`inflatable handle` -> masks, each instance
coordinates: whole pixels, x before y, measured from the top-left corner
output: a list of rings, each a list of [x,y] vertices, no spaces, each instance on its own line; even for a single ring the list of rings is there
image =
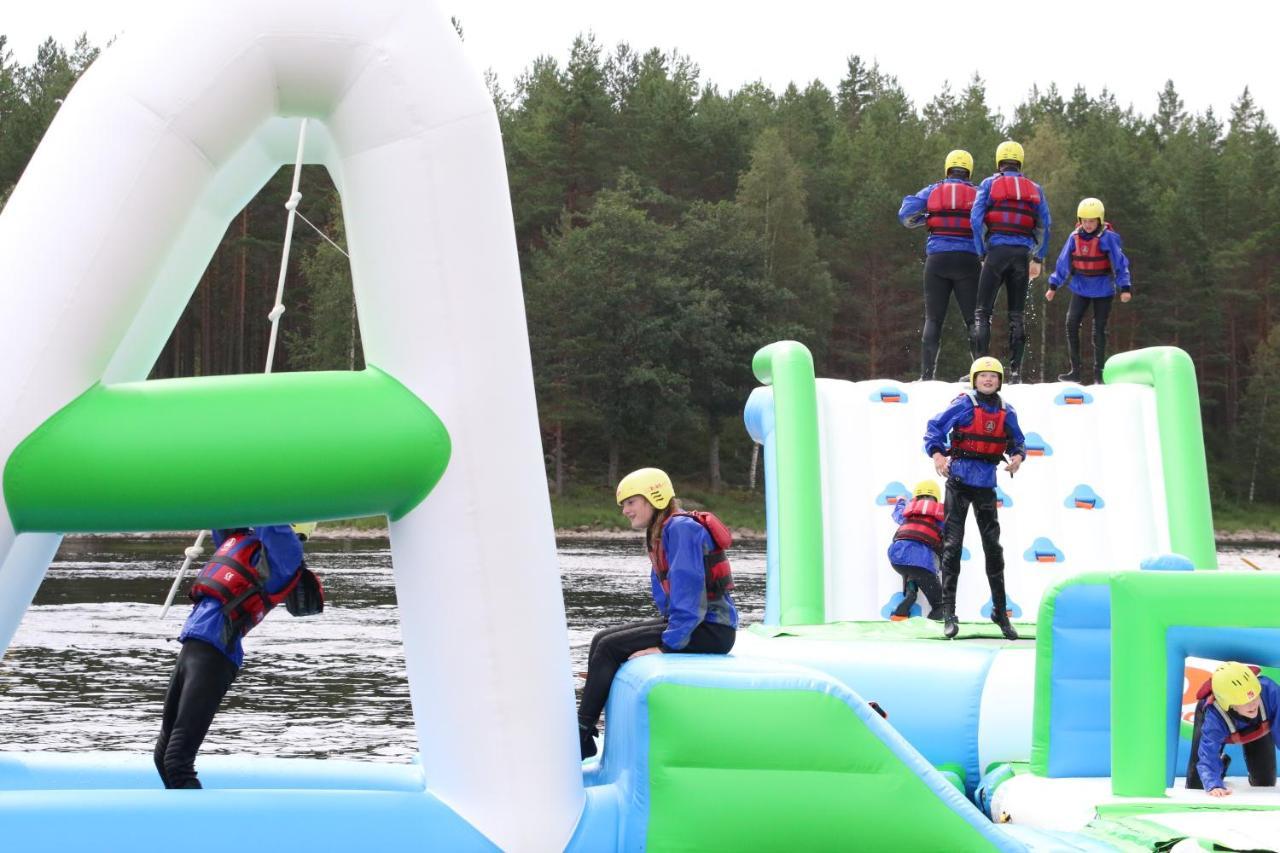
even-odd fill
[[[793,341],[781,341],[762,347],[753,358],[753,372],[762,383],[772,386],[774,391],[778,528],[769,535],[778,537],[780,625],[819,624],[825,620],[824,586],[823,510],[815,375],[811,353],[803,344]]]
[[[1155,391],[1171,550],[1189,557],[1197,569],[1218,569],[1198,392],[1194,364],[1186,351],[1165,345],[1113,355],[1103,368],[1105,384],[1130,383],[1152,386]]]

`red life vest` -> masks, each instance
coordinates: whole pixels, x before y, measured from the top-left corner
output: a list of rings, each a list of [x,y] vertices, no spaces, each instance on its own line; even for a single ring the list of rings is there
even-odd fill
[[[675,518],[681,516],[689,517],[695,520],[710,534],[714,548],[704,553],[704,568],[706,595],[709,601],[718,599],[734,588],[730,564],[724,552],[732,545],[732,537],[729,531],[713,513],[698,511],[682,511],[673,513],[663,524],[663,528]],[[665,594],[670,595],[669,566],[662,541],[662,536],[660,531],[654,546],[648,550],[653,569]]]
[[[1033,237],[1038,220],[1037,211],[1042,198],[1039,188],[1033,181],[1019,175],[1001,174],[994,179],[989,188],[988,205],[984,217],[984,223],[991,232]]]
[[[1104,225],[1102,229],[1089,239],[1083,239],[1081,230],[1077,229],[1074,235],[1074,250],[1070,257],[1072,271],[1082,275],[1093,276],[1108,275],[1113,271],[1109,256],[1100,247],[1102,235],[1105,231],[1110,230],[1109,225]]]
[[[1212,681],[1207,679],[1197,692],[1197,700],[1207,702],[1206,713],[1210,707],[1218,713],[1228,731],[1228,735],[1224,742],[1231,744],[1247,744],[1266,736],[1271,730],[1266,710],[1265,703],[1259,703],[1259,715],[1256,719],[1258,726],[1249,728],[1244,732],[1238,731],[1236,724],[1230,713],[1224,710],[1217,702],[1212,691]],[[1250,669],[1257,675],[1261,672],[1259,667],[1250,665]]]
[[[903,520],[894,536],[894,541],[905,540],[920,542],[939,552],[943,548],[942,526],[944,518],[944,509],[936,500],[915,498],[905,507]]]
[[[979,405],[975,392],[968,395],[973,403],[973,419],[970,425],[956,427],[951,431],[949,455],[953,458],[965,458],[997,463],[1003,459],[1011,438],[1005,424],[1007,411],[1002,402],[999,411],[994,413],[988,412]]]
[[[269,611],[285,600],[298,582],[300,572],[295,572],[286,587],[274,594],[267,591],[265,585],[269,572],[260,539],[250,533],[237,532],[227,537],[198,576],[190,592],[193,602],[210,596],[222,603],[222,613],[227,618],[232,630],[242,636],[263,620]]]
[[[939,183],[931,192],[926,203],[927,214],[926,227],[930,235],[958,237],[972,239],[972,232],[970,214],[977,192],[976,188],[968,182],[950,181]]]

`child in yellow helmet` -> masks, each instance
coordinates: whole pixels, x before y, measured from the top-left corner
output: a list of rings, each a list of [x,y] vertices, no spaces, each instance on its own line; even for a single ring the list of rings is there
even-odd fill
[[[1258,674],[1256,668],[1237,662],[1227,662],[1218,667],[1198,695],[1190,757],[1186,780],[1187,789],[1205,789],[1210,796],[1220,797],[1232,794],[1224,779],[1229,761],[1223,751],[1228,744],[1242,745],[1250,785],[1257,787],[1274,787],[1277,779],[1275,738],[1271,728],[1280,710],[1280,687],[1271,679]]]
[[[739,617],[732,598],[733,581],[725,551],[730,545],[729,532],[711,513],[681,511],[669,475],[657,468],[643,468],[625,476],[617,487],[616,502],[634,530],[644,530],[650,559],[652,598],[662,618],[623,624],[601,630],[593,637],[588,656],[588,670],[578,714],[581,756],[585,759],[597,753],[594,736],[617,670],[631,658],[660,653],[698,653],[727,654],[733,646]]]
[[[1078,206],[1076,229],[1068,236],[1049,281],[1045,299],[1052,302],[1059,286],[1067,284],[1072,293],[1066,319],[1066,329],[1070,369],[1058,377],[1060,381],[1081,382],[1086,379],[1082,371],[1080,331],[1085,311],[1093,309],[1094,381],[1101,381],[1106,355],[1107,325],[1114,295],[1118,287],[1122,302],[1128,302],[1132,295],[1130,268],[1119,236],[1105,220],[1105,208],[1098,198],[1084,198]]]
[[[894,508],[893,519],[899,525],[888,551],[888,558],[893,569],[903,578],[903,598],[892,614],[893,619],[907,619],[919,593],[923,592],[931,607],[928,618],[938,621],[943,620],[942,591],[938,578],[943,540],[944,509],[941,500],[941,491],[935,481],[930,479],[916,483],[911,500],[900,500]]]

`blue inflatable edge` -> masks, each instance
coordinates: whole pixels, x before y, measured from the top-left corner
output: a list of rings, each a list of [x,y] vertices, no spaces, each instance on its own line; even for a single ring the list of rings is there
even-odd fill
[[[776,467],[775,412],[773,391],[772,387],[762,386],[753,390],[747,402],[744,412],[744,423],[751,438],[763,447],[762,468],[764,484],[767,534],[766,559],[765,611],[763,625],[778,625],[780,618],[778,534],[778,505]]]

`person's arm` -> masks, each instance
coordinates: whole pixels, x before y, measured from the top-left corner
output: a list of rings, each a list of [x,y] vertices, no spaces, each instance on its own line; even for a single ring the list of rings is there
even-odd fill
[[[1015,410],[1011,406],[1007,406],[1006,426],[1011,439],[1008,452],[1009,462],[1006,469],[1011,475],[1015,474],[1026,457],[1025,437],[1020,427]]]
[[[269,592],[276,593],[285,587],[297,571],[303,560],[303,550],[302,545],[290,525],[271,525],[253,528],[262,543],[265,552],[269,573],[266,585]]]
[[[681,651],[686,647],[693,631],[705,618],[707,607],[704,555],[710,544],[709,535],[703,527],[691,518],[681,517],[674,520],[664,528],[663,537],[670,570],[668,577],[670,584],[670,609],[667,628],[662,635],[661,650],[665,653]]]
[[[973,235],[975,250],[978,256],[982,257],[986,255],[985,242],[985,214],[989,201],[990,177],[981,183],[976,194],[974,204],[971,210],[970,218]]]
[[[1057,288],[1067,283],[1071,273],[1070,257],[1074,249],[1075,241],[1074,231],[1066,240],[1057,260],[1054,272],[1049,276],[1046,298],[1051,301]]]
[[[1049,253],[1050,245],[1051,216],[1047,197],[1042,186],[1040,186],[1041,201],[1037,209],[1036,224],[1036,237],[1037,247],[1033,252],[1033,260],[1038,263],[1042,263]]]
[[[915,228],[924,225],[927,217],[927,203],[928,197],[935,185],[931,185],[914,194],[904,197],[898,213],[898,218],[901,224],[908,228]]]
[[[663,590],[656,571],[651,569],[650,574],[652,596],[656,608],[663,617],[667,617],[669,610],[669,602],[667,594]]]
[[[908,501],[906,500],[900,500],[895,503],[893,511],[893,521],[897,524],[902,524],[905,518],[905,511]]]
[[[924,439],[924,453],[933,459],[936,472],[941,476],[946,476],[949,470],[950,459],[946,454],[949,443],[949,434],[954,427],[961,425],[960,421],[967,411],[970,423],[972,419],[972,406],[967,395],[959,395],[948,408],[928,422]]]
[[[1102,236],[1108,240],[1105,249],[1110,260],[1116,283],[1122,293],[1122,298],[1127,299],[1132,287],[1129,261],[1123,250],[1121,237],[1113,231],[1108,231]]]
[[[1195,759],[1204,790],[1212,795],[1217,788],[1229,793],[1223,778],[1224,767],[1221,756],[1226,735],[1226,728],[1216,711],[1207,708],[1201,727],[1199,748]]]

